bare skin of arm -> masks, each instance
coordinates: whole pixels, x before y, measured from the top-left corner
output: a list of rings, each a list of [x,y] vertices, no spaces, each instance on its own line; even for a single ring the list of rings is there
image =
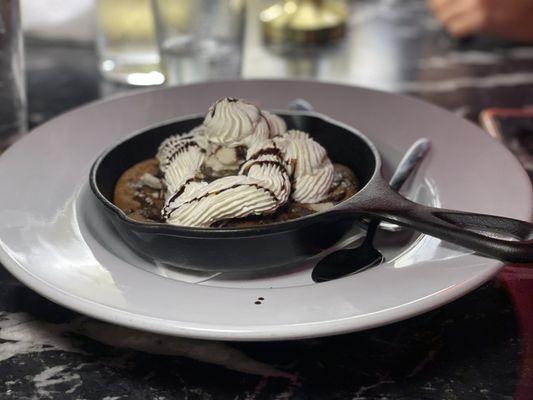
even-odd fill
[[[427,0],[428,5],[436,17],[454,37],[463,37],[480,33],[497,35],[504,38],[524,42],[533,43],[533,0]]]

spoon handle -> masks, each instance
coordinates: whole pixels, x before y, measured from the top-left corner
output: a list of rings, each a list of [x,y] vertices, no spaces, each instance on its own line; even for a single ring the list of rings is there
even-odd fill
[[[306,111],[310,112],[314,111],[314,107],[307,101],[301,98],[297,98],[287,103],[287,108],[292,111]]]
[[[407,151],[402,158],[389,182],[390,187],[395,191],[399,191],[402,186],[418,165],[427,154],[431,146],[429,139],[425,138],[421,138],[414,143]],[[383,230],[394,232],[404,229],[398,225],[386,221],[382,221],[379,226]]]
[[[422,138],[418,140],[410,147],[401,160],[392,177],[389,182],[389,184],[393,190],[398,191],[418,164],[426,155],[430,148],[430,141],[426,138]]]

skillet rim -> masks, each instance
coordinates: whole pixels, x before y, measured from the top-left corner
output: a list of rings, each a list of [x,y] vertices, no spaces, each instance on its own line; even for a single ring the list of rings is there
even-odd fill
[[[293,219],[284,221],[244,228],[213,228],[180,226],[157,222],[141,222],[128,217],[124,212],[105,197],[99,189],[96,177],[102,162],[111,152],[124,143],[151,130],[173,123],[178,123],[193,119],[203,118],[205,113],[190,114],[168,119],[139,129],[104,150],[96,159],[90,168],[89,179],[90,188],[95,197],[113,214],[132,229],[163,235],[185,237],[206,238],[235,238],[261,236],[297,229],[307,226],[319,221],[327,215],[332,215],[344,209],[347,204],[368,189],[377,179],[382,178],[381,173],[382,162],[380,154],[373,142],[356,128],[315,111],[301,111],[277,109],[267,110],[277,115],[294,116],[300,116],[320,119],[328,124],[337,126],[359,137],[371,151],[374,157],[375,165],[372,175],[367,182],[357,193],[326,211],[322,211]]]

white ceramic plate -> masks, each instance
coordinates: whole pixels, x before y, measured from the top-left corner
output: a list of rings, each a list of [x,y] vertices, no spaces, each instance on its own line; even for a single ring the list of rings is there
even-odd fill
[[[264,108],[281,108],[296,97],[307,99],[319,111],[359,129],[377,144],[389,171],[413,141],[424,135],[432,140],[433,148],[412,182],[410,196],[424,203],[527,220],[531,217],[532,193],[530,181],[517,161],[506,149],[475,126],[439,108],[405,97],[352,87],[308,82],[274,81],[243,81],[211,83],[135,93],[94,103],[70,112],[39,127],[0,157],[0,260],[18,279],[49,299],[80,312],[110,322],[156,332],[201,338],[237,340],[269,340],[311,337],[360,330],[407,318],[446,303],[466,293],[490,278],[503,264],[426,236],[414,237],[404,234],[381,237],[380,248],[386,253],[387,263],[356,275],[321,284],[311,283],[309,264],[294,271],[270,273],[260,276],[196,275],[157,265],[138,256],[125,246],[94,207],[94,200],[87,186],[89,168],[99,153],[125,136],[144,127],[179,116],[205,111],[210,103],[223,96],[237,96],[260,102]]]

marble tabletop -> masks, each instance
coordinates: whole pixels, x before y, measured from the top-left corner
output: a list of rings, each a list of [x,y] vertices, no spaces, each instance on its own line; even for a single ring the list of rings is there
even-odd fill
[[[377,329],[334,337],[299,341],[264,343],[229,343],[164,337],[115,326],[85,317],[48,301],[21,284],[0,266],[0,399],[237,399],[244,400],[267,399],[506,399],[533,400],[533,271],[525,267],[508,266],[492,281],[455,302],[420,316]],[[360,85],[409,94],[441,106],[475,122],[481,109],[491,106],[521,107],[533,104],[533,47],[508,43],[489,38],[472,38],[467,43],[451,40],[428,13],[422,0],[369,0],[354,2],[348,38],[329,49],[313,49],[284,58],[259,44],[257,31],[250,30],[247,36],[243,70],[244,77],[305,77]],[[35,126],[66,110],[121,89],[102,81],[98,73],[94,51],[90,46],[29,40],[27,44],[27,71],[30,125]]]

